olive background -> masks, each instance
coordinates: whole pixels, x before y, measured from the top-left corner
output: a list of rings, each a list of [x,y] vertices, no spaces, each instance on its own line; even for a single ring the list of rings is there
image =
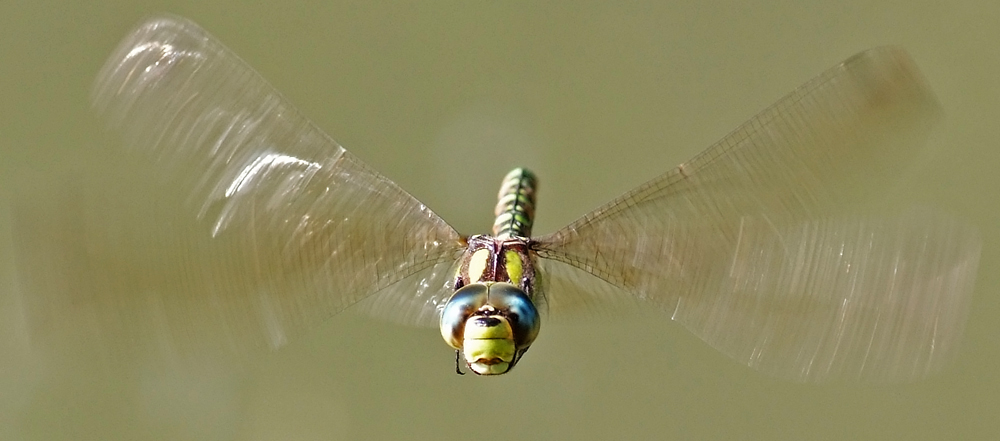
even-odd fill
[[[453,370],[454,356],[435,330],[407,328],[344,312],[281,350],[258,354],[238,363],[222,361],[181,369],[122,361],[113,363],[78,342],[40,341],[25,332],[19,310],[8,214],[0,221],[0,440],[231,440],[432,439],[740,439],[805,440],[846,439],[994,439],[1000,432],[1000,302],[998,273],[1000,160],[1000,2],[952,1],[445,2],[213,1],[0,1],[0,195],[44,202],[49,183],[73,181],[72,169],[82,163],[98,167],[115,140],[90,109],[87,96],[92,79],[117,42],[142,18],[161,11],[196,20],[254,67],[304,113],[356,155],[406,189],[465,234],[488,230],[499,181],[512,166],[530,166],[541,179],[535,233],[551,232],[602,203],[689,158],[795,87],[857,51],[884,44],[900,44],[910,51],[938,95],[946,115],[915,164],[889,194],[936,207],[979,227],[983,238],[983,254],[963,346],[957,358],[938,376],[908,384],[799,384],[764,376],[726,358],[662,316],[543,325],[541,336],[515,371],[499,378],[458,377]]]

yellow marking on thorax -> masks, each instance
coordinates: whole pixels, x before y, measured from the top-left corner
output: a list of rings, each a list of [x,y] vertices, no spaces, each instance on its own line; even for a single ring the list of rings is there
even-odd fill
[[[521,280],[523,273],[523,263],[519,254],[516,251],[510,250],[505,251],[506,269],[510,282],[515,285],[520,286]]]
[[[468,272],[469,278],[473,283],[481,281],[485,273],[488,263],[489,263],[490,251],[484,248],[474,252],[469,261],[469,268]]]

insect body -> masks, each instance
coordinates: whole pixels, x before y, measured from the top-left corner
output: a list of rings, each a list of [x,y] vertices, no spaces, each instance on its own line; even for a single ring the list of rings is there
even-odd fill
[[[478,235],[470,237],[453,286],[457,290],[445,306],[441,316],[441,334],[455,350],[464,350],[466,363],[476,374],[503,374],[510,370],[527,350],[538,334],[541,318],[532,301],[535,285],[535,255],[529,251],[529,242],[534,206],[534,194],[537,180],[531,172],[520,168],[509,173],[503,181],[496,210],[497,218],[492,236]]]

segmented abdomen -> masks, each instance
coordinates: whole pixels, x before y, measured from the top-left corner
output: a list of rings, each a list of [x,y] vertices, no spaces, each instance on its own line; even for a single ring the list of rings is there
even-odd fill
[[[493,228],[493,235],[501,240],[515,236],[520,237],[530,237],[533,220],[537,180],[534,174],[525,168],[516,168],[507,174],[503,180],[498,197],[499,199],[495,211],[496,218]]]

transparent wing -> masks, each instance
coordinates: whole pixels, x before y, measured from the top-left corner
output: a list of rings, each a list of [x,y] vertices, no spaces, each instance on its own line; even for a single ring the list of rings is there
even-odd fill
[[[394,284],[363,300],[351,308],[352,312],[358,313],[404,325],[437,328],[440,322],[440,313],[446,303],[454,292],[453,282],[460,263],[459,256],[454,259],[444,260],[403,280],[403,282]]]
[[[275,346],[284,343],[288,336],[312,326],[377,291],[404,280],[421,281],[440,263],[454,261],[463,249],[457,232],[413,197],[351,155],[300,114],[254,70],[197,25],[178,17],[157,17],[143,23],[124,40],[100,72],[91,95],[95,106],[132,148],[146,152],[157,160],[157,179],[183,199],[190,210],[162,220],[164,236],[175,222],[196,218],[210,245],[191,247],[173,263],[158,259],[136,271],[177,274],[181,289],[161,291],[145,303],[154,304],[164,328],[177,333],[197,317],[219,325],[238,343],[253,341]],[[408,301],[412,314],[419,315],[436,307]],[[123,297],[136,294],[120,289],[102,295]],[[166,245],[184,241],[184,237],[162,237]],[[91,225],[116,222],[104,217]]]
[[[843,213],[858,210],[858,201],[867,188],[889,180],[913,154],[939,110],[907,54],[897,48],[878,48],[856,55],[793,92],[690,161],[628,193],[561,230],[537,240],[537,255],[594,275],[606,283],[596,283],[551,262],[549,301],[553,313],[577,305],[617,305],[635,301],[654,302],[711,345],[765,372],[806,380],[855,375],[876,379],[909,379],[936,368],[957,343],[979,256],[979,242],[975,231],[941,218],[843,218]],[[555,291],[558,284],[582,290],[582,295]],[[616,287],[632,295],[624,301],[620,291],[601,288]]]
[[[727,253],[707,262],[708,256],[692,256],[692,281],[676,280],[673,286],[663,285],[655,265],[636,265],[630,276],[646,283],[644,292],[617,286],[565,262],[542,259],[539,264],[553,283],[548,293],[553,311],[582,311],[592,316],[606,316],[626,312],[633,315],[651,302],[720,351],[753,368],[778,377],[802,381],[820,381],[833,378],[890,381],[916,379],[938,370],[957,350],[978,265],[980,241],[976,230],[939,214],[917,210],[894,216],[846,216],[809,221],[777,230],[764,218],[743,218],[740,242]]]

